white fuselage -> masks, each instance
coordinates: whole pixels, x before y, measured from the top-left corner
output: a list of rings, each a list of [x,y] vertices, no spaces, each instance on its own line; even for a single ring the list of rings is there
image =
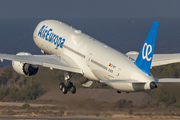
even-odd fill
[[[73,28],[59,21],[51,20],[47,20],[39,23],[36,28],[33,35],[34,41],[36,44],[44,53],[56,55],[60,55],[64,54],[70,58],[81,68],[82,68],[82,72],[83,76],[89,79],[94,80],[111,80],[116,79],[125,80],[130,79],[140,81],[146,83],[144,84],[122,83],[117,82],[108,84],[110,86],[120,91],[141,91],[150,89],[149,83],[155,80],[153,77],[146,74],[135,65],[133,60],[129,58],[125,55],[118,51],[106,45],[87,35],[83,33],[79,30]]]

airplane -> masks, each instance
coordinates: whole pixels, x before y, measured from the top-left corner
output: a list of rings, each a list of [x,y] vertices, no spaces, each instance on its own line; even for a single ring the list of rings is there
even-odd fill
[[[76,88],[70,80],[71,76],[70,77],[69,72],[81,74],[88,79],[98,81],[104,84],[108,85],[114,89],[119,93],[124,92],[134,92],[150,90],[156,88],[157,88],[157,83],[180,82],[180,79],[176,78],[154,78],[150,72],[150,69],[155,66],[158,66],[173,63],[180,62],[180,54],[153,54],[155,45],[159,22],[153,22],[152,26],[144,43],[140,52],[132,51],[125,54],[120,52],[84,33],[80,30],[74,28],[60,21],[56,20],[44,20],[38,24],[34,31],[33,35],[33,39],[35,43],[40,49],[43,55],[31,55],[30,53],[24,52],[17,53],[16,55],[10,54],[0,54],[0,59],[3,63],[3,59],[12,61],[12,66],[15,71],[20,74],[27,76],[31,76],[36,74],[40,66],[47,67],[51,69],[58,69],[64,71],[64,82],[60,82],[59,87],[61,91],[65,94],[69,91],[73,94],[77,93],[76,92]],[[89,87],[92,83],[92,81],[88,81],[84,86]]]

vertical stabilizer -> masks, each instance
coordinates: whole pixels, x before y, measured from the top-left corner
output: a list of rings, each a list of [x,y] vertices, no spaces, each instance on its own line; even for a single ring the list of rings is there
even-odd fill
[[[134,63],[137,67],[149,75],[150,71],[151,64],[152,62],[154,50],[156,39],[158,28],[159,22],[154,22],[145,41],[143,46],[135,62]]]

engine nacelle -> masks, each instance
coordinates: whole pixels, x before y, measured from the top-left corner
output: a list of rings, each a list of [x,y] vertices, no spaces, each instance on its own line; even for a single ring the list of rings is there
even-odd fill
[[[34,75],[38,72],[39,67],[33,65],[28,63],[22,63],[18,61],[12,61],[12,66],[15,71],[20,74],[23,75],[29,76]],[[15,55],[32,55],[30,53],[22,52],[19,53]]]

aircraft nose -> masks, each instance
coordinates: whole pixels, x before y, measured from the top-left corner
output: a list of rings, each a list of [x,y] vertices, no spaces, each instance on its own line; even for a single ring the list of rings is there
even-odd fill
[[[152,89],[157,88],[157,86],[155,82],[154,81],[150,83],[150,88]]]

